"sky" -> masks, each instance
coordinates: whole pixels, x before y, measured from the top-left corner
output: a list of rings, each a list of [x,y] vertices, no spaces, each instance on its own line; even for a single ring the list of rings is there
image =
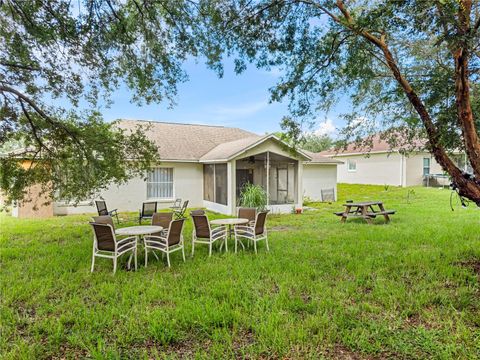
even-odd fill
[[[237,127],[260,134],[271,133],[280,130],[280,121],[283,116],[288,115],[287,99],[282,103],[269,103],[269,90],[277,81],[280,75],[279,70],[268,71],[250,66],[247,71],[238,76],[234,72],[232,62],[225,62],[224,78],[219,78],[215,73],[200,62],[196,63],[192,60],[185,63],[184,67],[190,79],[186,82],[179,84],[176,104],[173,108],[169,108],[167,103],[145,105],[139,106],[131,102],[131,95],[129,89],[122,87],[112,95],[113,103],[111,107],[102,109],[104,117],[108,122],[119,118],[215,125],[221,125],[231,127]],[[336,128],[342,125],[342,121],[338,117],[338,109],[334,109],[328,114],[322,113],[318,114],[314,128],[305,130],[335,136]],[[336,108],[342,108],[345,102],[341,101]]]

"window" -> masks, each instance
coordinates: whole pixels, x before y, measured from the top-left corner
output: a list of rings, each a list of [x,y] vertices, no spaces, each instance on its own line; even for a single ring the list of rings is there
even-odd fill
[[[356,165],[356,161],[354,160],[348,159],[347,162],[347,168],[349,172],[355,172],[357,169]]]
[[[173,184],[173,168],[156,168],[149,172],[147,180],[147,199],[171,199],[174,197]]]
[[[430,175],[430,158],[423,158],[423,176]]]
[[[227,205],[227,164],[219,164],[215,166],[215,202],[220,204]]]
[[[228,186],[227,175],[227,164],[205,164],[204,167],[204,200],[214,202],[220,204],[227,205],[227,190]]]
[[[215,165],[213,165],[207,164],[209,165],[204,165],[204,200],[211,201],[209,202],[213,202],[215,201],[214,192],[214,169]]]

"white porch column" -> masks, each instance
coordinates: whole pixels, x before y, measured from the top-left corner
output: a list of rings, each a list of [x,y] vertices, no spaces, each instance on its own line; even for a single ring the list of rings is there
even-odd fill
[[[236,214],[236,161],[232,160],[227,163],[227,179],[228,183],[227,192],[227,202],[230,213],[229,215],[232,215]]]
[[[299,161],[298,159],[297,164],[296,180],[297,184],[297,195],[296,204],[297,206],[302,208],[303,206],[303,163],[300,159]]]
[[[269,151],[267,151],[266,154],[266,183],[267,201],[267,206],[271,205],[270,204],[270,199],[269,186],[270,168],[270,160]]]

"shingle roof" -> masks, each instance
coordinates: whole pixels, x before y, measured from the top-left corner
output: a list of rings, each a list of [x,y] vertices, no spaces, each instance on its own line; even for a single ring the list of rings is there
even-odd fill
[[[215,160],[223,160],[231,158],[232,156],[253,145],[261,139],[263,138],[255,134],[255,136],[248,137],[220,144],[215,147],[209,152],[202,156],[200,160],[204,161]]]
[[[343,162],[332,158],[321,154],[322,153],[316,153],[304,150],[302,151],[307,154],[312,160],[308,163],[316,164],[314,163],[321,164],[343,164]]]
[[[158,146],[159,155],[161,160],[180,161],[212,161],[227,160],[247,149],[265,140],[273,138],[280,142],[282,141],[272,135],[260,136],[254,133],[237,128],[232,128],[220,126],[203,125],[174,123],[138,120],[122,120],[117,121],[117,127],[127,130],[134,130],[138,125],[142,125],[146,126],[145,132],[146,136]],[[304,159],[312,158],[312,163],[326,163],[337,164],[341,162],[322,155],[318,153],[313,153],[298,149],[297,152],[302,155]]]
[[[158,147],[160,157],[164,160],[197,161],[204,155],[219,145],[225,143],[247,138],[260,137],[256,134],[237,128],[233,128],[218,126],[188,124],[135,120],[122,120],[117,121],[117,126],[123,129],[131,130],[135,129],[137,125],[146,125],[148,128],[145,132],[148,138],[154,142]]]
[[[394,152],[399,150],[399,148],[393,146],[384,138],[383,138],[381,132],[372,136],[371,141],[371,145],[361,144],[359,145],[353,142],[347,145],[346,149],[334,150],[334,149],[326,151],[321,152],[318,154],[325,156],[338,156],[354,154],[365,154],[379,152]],[[415,139],[411,146],[416,149],[423,149],[425,146],[426,140]]]

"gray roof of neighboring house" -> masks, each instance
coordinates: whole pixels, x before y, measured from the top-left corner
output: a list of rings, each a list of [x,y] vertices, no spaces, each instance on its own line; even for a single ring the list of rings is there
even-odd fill
[[[122,120],[117,120],[117,126],[123,129],[131,130],[135,129],[138,125],[146,126],[145,133],[158,147],[161,160],[192,161],[200,161],[204,162],[213,161],[227,160],[268,139],[273,139],[281,143],[284,143],[273,135],[260,136],[254,133],[237,128],[233,128],[220,126],[189,124],[136,120]],[[296,152],[309,162],[314,163],[338,164],[343,162],[318,154],[298,149]]]
[[[308,163],[317,164],[343,164],[343,162],[339,160],[334,159],[330,157],[328,157],[319,153],[310,152],[310,151],[303,150],[303,152],[307,154],[312,160]]]

